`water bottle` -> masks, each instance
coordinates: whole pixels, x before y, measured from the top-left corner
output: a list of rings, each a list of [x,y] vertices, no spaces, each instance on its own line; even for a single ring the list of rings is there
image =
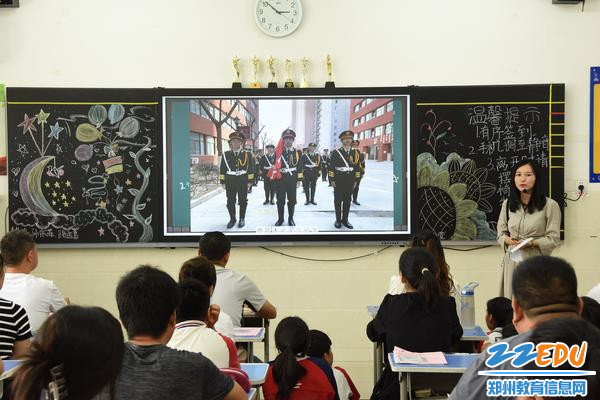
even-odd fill
[[[474,289],[480,285],[476,282],[470,282],[462,288],[461,293],[461,315],[460,313],[461,324],[463,328],[475,328],[475,308]]]

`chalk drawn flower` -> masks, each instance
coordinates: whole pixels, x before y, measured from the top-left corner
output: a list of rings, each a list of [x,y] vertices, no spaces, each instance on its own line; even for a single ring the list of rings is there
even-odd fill
[[[446,166],[449,173],[449,181],[450,185],[457,183],[463,183],[467,186],[467,191],[465,195],[465,199],[473,200],[477,203],[480,210],[486,213],[492,212],[493,208],[489,200],[496,193],[496,187],[494,184],[487,182],[488,172],[487,168],[477,168],[475,161],[471,159],[464,159],[456,153],[450,153],[442,167]]]

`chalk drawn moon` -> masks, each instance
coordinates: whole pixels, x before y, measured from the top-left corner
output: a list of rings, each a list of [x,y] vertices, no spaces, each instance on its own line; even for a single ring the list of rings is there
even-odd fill
[[[37,214],[47,216],[57,216],[61,215],[51,207],[43,195],[41,184],[41,179],[46,166],[50,161],[54,160],[54,156],[44,156],[31,161],[24,169],[21,175],[19,185],[22,200],[28,208]]]

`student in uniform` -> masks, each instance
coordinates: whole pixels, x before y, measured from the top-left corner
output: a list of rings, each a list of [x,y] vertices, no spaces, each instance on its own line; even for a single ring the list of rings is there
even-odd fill
[[[385,353],[392,352],[395,346],[414,352],[427,352],[436,351],[449,352],[452,346],[458,343],[463,333],[457,314],[455,300],[451,297],[442,295],[436,279],[437,266],[431,254],[423,248],[409,248],[402,253],[399,261],[401,280],[405,287],[405,293],[398,295],[386,295],[375,317],[367,326],[367,336],[371,341],[384,343]],[[399,386],[398,375],[390,370],[387,364],[380,380],[375,386],[372,398],[378,399],[399,398]]]
[[[310,330],[309,347],[307,350],[307,356],[323,359],[333,366],[334,357],[331,348],[332,342],[328,335],[321,331],[312,329],[314,330]],[[343,368],[337,366],[332,368],[336,382],[340,400],[360,400],[360,394],[349,375]]]
[[[319,154],[315,153],[316,143],[309,143],[307,152],[302,155],[302,160],[301,164],[303,167],[303,184],[306,200],[305,205],[318,205],[314,200],[315,196],[316,185],[319,175],[319,171],[321,163],[321,158]]]
[[[265,400],[338,400],[337,387],[331,366],[324,360],[320,358],[309,358],[306,354],[309,343],[309,329],[305,322],[298,317],[287,317],[280,322],[275,331],[275,342],[279,353],[268,370],[263,389]]]
[[[488,346],[501,340],[517,334],[512,322],[513,311],[511,302],[512,301],[504,297],[498,297],[488,300],[485,318],[486,324],[489,330],[487,334],[488,338],[487,342],[481,342],[478,348],[479,352],[483,350]]]

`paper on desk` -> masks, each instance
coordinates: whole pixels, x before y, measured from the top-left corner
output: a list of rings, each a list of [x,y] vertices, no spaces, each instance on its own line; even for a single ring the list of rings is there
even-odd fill
[[[257,336],[260,332],[262,328],[258,327],[258,328],[249,327],[251,328],[235,328],[233,333],[237,336]]]
[[[393,354],[394,362],[398,364],[437,364],[442,365],[447,364],[446,358],[442,352],[425,352],[419,353],[415,352],[411,352],[396,346],[394,349]]]

